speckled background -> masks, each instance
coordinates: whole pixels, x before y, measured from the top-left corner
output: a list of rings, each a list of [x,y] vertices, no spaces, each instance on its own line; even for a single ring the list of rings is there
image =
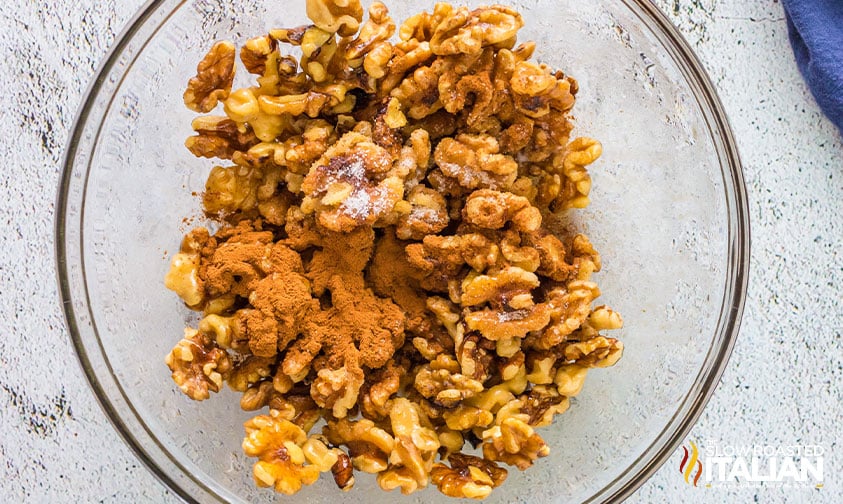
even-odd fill
[[[741,335],[721,384],[689,438],[703,444],[738,445],[820,444],[825,449],[824,488],[734,485],[727,488],[694,488],[684,483],[678,469],[679,452],[628,502],[840,502],[843,461],[843,386],[843,298],[843,258],[840,251],[843,232],[843,146],[836,130],[821,114],[799,76],[788,45],[782,7],[778,1],[663,0],[658,2],[699,54],[716,85],[731,120],[744,163],[752,221],[752,257],[750,287]],[[1,501],[8,502],[167,502],[176,500],[135,458],[118,437],[95,402],[74,357],[64,325],[54,278],[53,239],[54,200],[63,145],[81,96],[101,57],[141,2],[137,0],[61,0],[53,2],[14,0],[0,4],[0,90],[0,148],[2,152],[0,211],[0,404]]]

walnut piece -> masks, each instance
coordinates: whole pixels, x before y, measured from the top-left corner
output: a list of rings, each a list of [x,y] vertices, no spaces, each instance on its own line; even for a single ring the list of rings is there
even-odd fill
[[[343,452],[340,452],[337,459],[337,462],[332,466],[331,471],[335,482],[338,488],[345,492],[350,491],[353,487],[355,482],[353,474],[353,467],[349,456]]]
[[[621,357],[623,350],[623,343],[614,338],[607,338],[602,336],[598,336],[581,342],[567,344],[564,348],[565,358],[582,366],[593,367],[606,367],[614,365]]]
[[[241,132],[238,128],[237,123],[225,116],[210,115],[197,117],[192,123],[192,128],[197,134],[186,139],[185,145],[192,154],[199,157],[226,159],[233,159],[238,152],[246,152],[259,141],[251,129]]]
[[[348,447],[348,453],[355,469],[369,473],[379,473],[387,468],[389,456],[395,447],[395,440],[389,433],[378,427],[370,420],[364,419],[357,421],[351,421],[347,419],[342,419],[335,421],[329,421],[323,429],[323,433],[332,445],[344,445]]]
[[[240,407],[245,411],[255,411],[260,409],[268,404],[275,394],[275,390],[271,381],[262,381],[249,386],[244,390],[240,400]]]
[[[358,394],[363,382],[363,372],[359,368],[353,369],[343,366],[336,370],[328,369],[320,369],[311,387],[311,395],[316,403],[321,407],[331,409],[334,416],[338,418],[345,417],[349,409],[353,408],[357,401]]]
[[[297,390],[286,393],[279,391],[275,379],[273,382],[273,390],[270,394],[269,400],[267,404],[270,409],[270,413],[275,410],[285,419],[293,423],[302,428],[305,432],[309,432],[320,418],[322,410],[318,407],[310,396],[304,391]]]
[[[541,224],[541,215],[539,209],[532,206],[526,198],[507,193],[487,189],[475,191],[467,198],[463,212],[465,222],[487,229],[499,229],[511,221],[513,229],[525,232],[536,231]]]
[[[238,364],[233,367],[226,381],[233,390],[244,392],[250,387],[268,377],[272,374],[272,365],[275,361],[264,357],[250,356]]]
[[[591,187],[591,179],[587,172],[586,167],[595,161],[602,153],[602,145],[597,141],[590,138],[577,138],[569,144],[564,154],[560,154],[562,160],[561,166],[565,179],[560,193],[553,203],[555,208],[585,208],[591,202],[588,197]],[[557,161],[554,161],[554,165],[561,164]]]
[[[445,369],[432,370],[429,365],[425,365],[416,373],[414,386],[423,396],[431,399],[436,403],[446,407],[452,407],[464,399],[468,398],[483,390],[483,383],[458,373],[452,373]]]
[[[493,489],[501,485],[508,475],[506,469],[498,467],[495,463],[475,456],[456,453],[449,456],[450,467],[440,463],[435,464],[431,471],[431,480],[443,494],[450,497],[482,499],[488,496]]]
[[[215,43],[197,67],[197,73],[189,82],[183,97],[185,105],[194,112],[207,113],[214,109],[220,100],[226,99],[230,93],[235,72],[234,68],[236,49],[232,43],[227,41]]]
[[[175,254],[172,259],[170,268],[164,279],[165,286],[176,293],[189,307],[199,308],[205,300],[204,285],[199,275],[199,270],[201,258],[200,251],[203,244],[208,238],[208,231],[203,228],[197,228],[185,237],[182,242],[179,253]]]
[[[316,212],[318,222],[327,229],[335,231],[348,231],[365,224],[371,225],[388,214],[403,196],[403,181],[393,170],[394,159],[387,150],[373,142],[371,138],[359,133],[348,132],[318,160],[302,182],[302,190],[306,196],[301,206],[305,213]]]
[[[524,419],[514,416],[506,418],[498,424],[482,433],[484,458],[491,461],[498,461],[513,465],[523,470],[531,466],[537,458],[544,457],[549,454],[549,449],[545,443],[534,431]]]
[[[372,420],[380,420],[389,415],[388,402],[399,391],[401,384],[401,379],[408,373],[409,361],[397,362],[392,360],[383,367],[373,372],[364,385],[362,392],[362,399],[359,403],[363,416]]]
[[[529,425],[533,427],[541,427],[550,425],[555,415],[565,412],[569,406],[568,398],[564,396],[553,386],[535,385],[529,392],[520,396],[502,407],[497,414],[503,417],[517,415]]]
[[[548,293],[549,323],[542,333],[532,341],[531,345],[538,349],[548,349],[565,341],[575,331],[580,328],[591,312],[591,305],[594,299],[600,295],[600,291],[595,283],[576,280],[568,284],[567,289],[557,288]]]
[[[438,436],[425,415],[417,404],[411,403],[407,398],[397,398],[392,401],[390,416],[391,427],[395,437],[395,447],[389,458],[390,463],[386,470],[378,474],[378,483],[385,491],[400,487],[403,494],[408,494],[427,485],[431,468],[440,445]]]
[[[249,341],[247,336],[241,333],[241,318],[244,314],[242,310],[236,312],[230,317],[221,316],[215,313],[211,313],[199,321],[199,331],[212,337],[218,346],[225,349],[230,349],[240,353],[248,353],[248,347]],[[207,306],[204,311],[209,312]]]
[[[253,74],[262,75],[266,72],[266,65],[270,55],[277,47],[276,41],[267,35],[263,35],[249,40],[241,47],[240,54],[241,60],[248,71]]]
[[[486,427],[492,423],[494,416],[490,411],[471,406],[462,405],[452,410],[447,411],[443,414],[447,427],[456,431],[466,431],[478,427]]]
[[[201,401],[210,397],[209,391],[219,392],[224,380],[231,369],[231,362],[227,353],[216,345],[209,337],[193,329],[187,328],[183,338],[166,357],[165,361],[172,372],[172,378],[182,391],[192,399]]]
[[[497,140],[489,135],[477,135],[461,134],[454,138],[445,138],[436,147],[434,155],[437,165],[444,175],[454,180],[462,187],[466,189],[488,188],[497,189],[505,189],[510,187],[517,177],[518,164],[512,157],[499,153],[499,145]]]
[[[245,455],[259,459],[253,467],[253,476],[257,485],[263,487],[273,487],[278,492],[290,495],[299,491],[303,485],[311,485],[318,479],[320,472],[329,471],[337,459],[335,455],[332,460],[325,460],[311,445],[320,442],[308,439],[305,431],[293,423],[285,419],[274,410],[270,415],[260,415],[251,419],[244,424],[247,435],[242,444]],[[320,450],[326,454],[327,450]]]
[[[503,43],[514,38],[519,30],[523,25],[523,20],[520,14],[511,8],[500,6],[482,7],[469,12],[467,8],[463,7],[452,10],[447,17],[437,24],[432,34],[430,41],[433,52],[438,55],[449,55],[463,53],[476,53],[484,47]]]
[[[401,216],[396,230],[397,238],[404,240],[420,240],[429,235],[438,233],[447,227],[449,220],[445,198],[438,192],[425,186],[419,185],[412,189],[405,200],[412,206],[409,213]]]
[[[350,36],[356,34],[363,17],[363,10],[359,0],[306,0],[307,15],[317,27],[331,33],[338,33],[342,36]]]

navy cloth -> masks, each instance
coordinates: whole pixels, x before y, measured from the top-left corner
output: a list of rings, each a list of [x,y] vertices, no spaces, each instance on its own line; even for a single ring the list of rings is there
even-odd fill
[[[843,134],[843,0],[783,0],[787,21],[790,41],[794,51],[797,63],[817,102],[824,112]]]

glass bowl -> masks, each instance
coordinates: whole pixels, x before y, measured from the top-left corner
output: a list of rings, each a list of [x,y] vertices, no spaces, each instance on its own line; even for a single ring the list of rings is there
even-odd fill
[[[625,343],[625,355],[614,368],[593,370],[569,411],[541,431],[552,452],[525,473],[512,469],[506,484],[494,491],[488,502],[593,502],[619,500],[631,493],[671,455],[693,424],[717,384],[735,340],[744,303],[749,253],[747,203],[739,158],[723,109],[700,63],[676,30],[648,0],[525,0],[514,2],[527,21],[519,39],[538,42],[537,58],[577,78],[581,88],[575,108],[576,134],[594,136],[603,142],[604,156],[590,168],[593,178],[592,206],[571,214],[567,224],[588,234],[602,255],[604,270],[596,276],[604,302],[624,314],[625,326],[617,335]],[[278,502],[279,496],[253,485],[249,460],[241,453],[242,423],[249,417],[229,390],[204,403],[192,402],[173,385],[162,359],[196,317],[162,286],[169,260],[189,226],[202,224],[198,197],[212,163],[194,158],[183,146],[193,114],[182,105],[182,90],[205,51],[219,38],[240,43],[271,28],[305,24],[304,0],[161,0],[148,2],[118,39],[87,93],[70,140],[58,198],[57,237],[58,276],[71,337],[92,389],[118,431],[146,465],[180,497],[193,502]],[[296,501],[421,502],[442,497],[432,488],[408,497],[381,491],[369,475],[361,475],[353,492],[341,495],[327,477],[295,496]],[[432,1],[388,0],[395,20],[432,7]]]

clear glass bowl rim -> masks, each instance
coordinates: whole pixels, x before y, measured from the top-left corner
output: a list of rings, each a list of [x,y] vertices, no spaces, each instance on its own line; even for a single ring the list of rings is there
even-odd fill
[[[728,224],[728,259],[725,290],[716,332],[705,361],[685,399],[657,438],[623,473],[586,502],[619,502],[631,495],[664,464],[694,425],[714,391],[727,364],[738,335],[745,302],[749,274],[750,230],[747,195],[737,146],[724,109],[710,78],[688,43],[660,9],[648,0],[621,0],[657,37],[680,70],[693,92],[705,120],[720,162],[726,196]],[[57,277],[65,320],[79,363],[100,406],[118,433],[141,461],[163,484],[186,502],[200,502],[192,492],[204,492],[203,496],[222,500],[216,493],[189,474],[178,480],[189,485],[190,489],[181,484],[151,456],[148,450],[155,445],[166,455],[166,451],[149,432],[133,432],[112,402],[92,361],[98,358],[108,363],[101,345],[92,346],[80,333],[80,314],[75,311],[67,259],[67,208],[70,186],[81,136],[90,118],[90,111],[102,88],[105,77],[109,74],[134,36],[167,0],[149,0],[134,16],[116,39],[97,70],[84,96],[71,129],[62,165],[63,171],[58,188],[55,227],[55,248]],[[183,470],[177,462],[172,461],[174,467]]]

